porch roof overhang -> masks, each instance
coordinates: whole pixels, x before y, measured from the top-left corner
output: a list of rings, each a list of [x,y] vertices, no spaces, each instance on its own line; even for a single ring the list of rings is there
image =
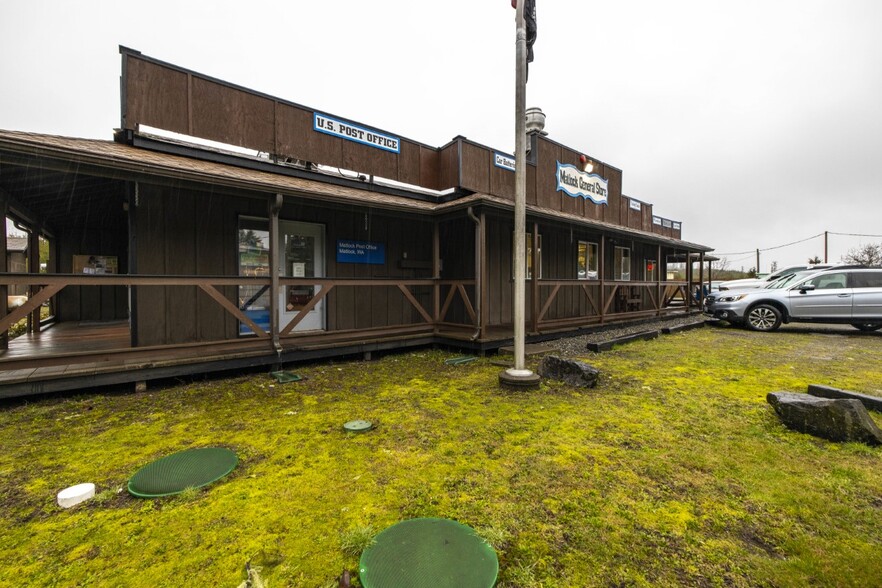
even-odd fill
[[[553,221],[573,224],[618,236],[637,239],[678,249],[696,252],[708,252],[714,249],[710,247],[640,230],[579,216],[563,212],[527,204],[526,211],[528,215]],[[482,205],[501,210],[514,211],[514,202],[485,194],[476,193],[454,201],[440,204],[435,209],[448,211],[463,207]]]
[[[308,173],[287,169],[269,162],[251,163],[246,166],[232,164],[236,157],[202,153],[202,158],[194,152],[169,153],[113,141],[66,137],[25,132],[0,130],[0,182],[2,182],[4,164],[41,168],[54,173],[92,175],[119,180],[135,181],[161,178],[207,184],[252,192],[275,193],[324,202],[351,204],[397,211],[434,215],[447,213],[472,206],[484,206],[501,210],[513,210],[514,202],[480,193],[433,196],[420,193],[409,194],[405,188],[390,188],[376,184],[353,181],[341,182],[320,173]],[[578,225],[612,234],[690,251],[703,252],[713,251],[709,247],[652,233],[535,206],[527,205],[528,214],[553,221]],[[42,211],[34,205],[33,211],[38,214]]]

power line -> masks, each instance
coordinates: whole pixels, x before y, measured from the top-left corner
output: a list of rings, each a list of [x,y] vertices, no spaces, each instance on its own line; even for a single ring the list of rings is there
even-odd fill
[[[757,251],[762,252],[775,250],[801,243],[827,235],[858,237],[882,238],[882,235],[872,234],[842,233],[828,231],[824,233],[820,233],[806,238],[781,245],[765,248],[761,248]],[[739,252],[723,253],[714,252],[714,256],[727,256],[748,255],[755,254],[757,249]]]
[[[882,238],[882,235],[868,234],[841,233],[833,232],[829,232],[830,235],[845,236],[861,237],[865,237]]]
[[[810,237],[783,245],[758,250],[761,252],[765,251],[769,251],[779,249],[793,245],[805,242],[819,237],[823,237],[824,233],[821,233]]]
[[[819,234],[796,241],[785,244],[772,247],[758,249],[761,252],[779,249],[811,240],[823,236],[824,232]],[[744,255],[754,254],[757,250],[752,250],[740,252],[726,253],[718,253],[714,252],[715,256]]]

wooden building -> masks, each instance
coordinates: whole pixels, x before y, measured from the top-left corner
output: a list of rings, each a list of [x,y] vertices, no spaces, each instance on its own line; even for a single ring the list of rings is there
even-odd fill
[[[479,352],[510,344],[512,332],[513,157],[460,136],[436,148],[370,126],[239,87],[122,48],[121,125],[111,142],[0,130],[0,202],[9,218],[29,230],[31,256],[37,255],[39,235],[49,240],[50,259],[45,273],[16,273],[0,266],[0,289],[30,288],[29,302],[0,318],[0,332],[30,314],[32,327],[28,334],[3,342],[0,351],[0,397],[303,360],[428,344],[445,344]],[[528,135],[527,204],[528,241],[527,332],[532,340],[562,335],[601,324],[694,311],[690,290],[692,262],[674,272],[674,260],[701,260],[710,248],[682,240],[682,224],[656,215],[652,204],[622,195],[622,171],[552,140],[537,128]],[[40,307],[47,308],[51,318],[40,318]]]

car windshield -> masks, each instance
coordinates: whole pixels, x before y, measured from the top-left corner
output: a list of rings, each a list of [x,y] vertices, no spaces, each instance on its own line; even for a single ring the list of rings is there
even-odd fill
[[[815,273],[815,271],[804,271],[800,272],[797,272],[783,276],[773,282],[766,287],[768,289],[779,289],[785,287],[799,279],[806,277]]]

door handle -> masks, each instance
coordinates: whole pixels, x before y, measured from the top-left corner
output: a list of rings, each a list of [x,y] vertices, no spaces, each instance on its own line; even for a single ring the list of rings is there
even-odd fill
[[[851,296],[851,294],[839,294],[838,297],[841,298],[846,298]]]

